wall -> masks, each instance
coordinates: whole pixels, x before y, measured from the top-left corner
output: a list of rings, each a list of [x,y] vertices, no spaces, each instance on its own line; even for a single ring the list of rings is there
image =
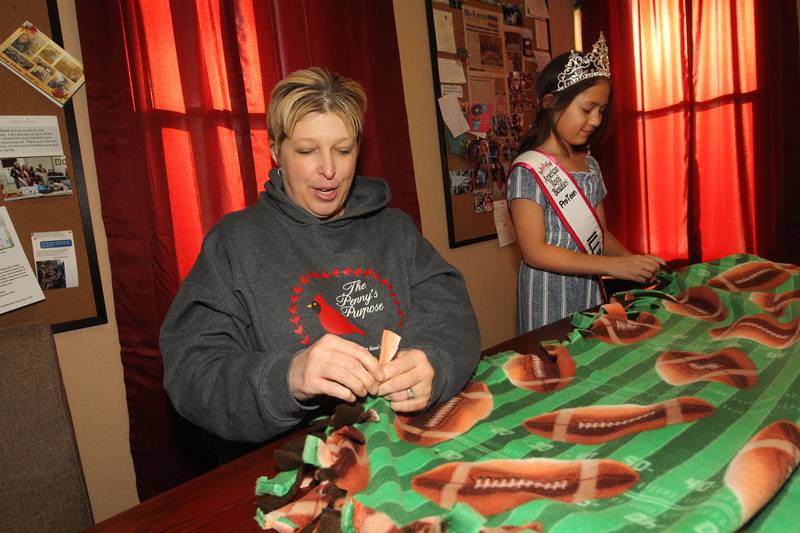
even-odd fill
[[[132,460],[130,454],[128,416],[111,285],[111,277],[105,232],[102,220],[85,90],[81,88],[73,98],[79,139],[101,276],[109,320],[109,324],[57,334],[55,339],[85,476],[96,522],[102,520],[138,503]],[[59,0],[58,4],[65,49],[81,60],[81,55],[74,0]]]
[[[517,245],[500,248],[495,240],[453,249],[449,249],[442,172],[436,116],[437,111],[434,93],[425,6],[424,0],[394,0],[395,16],[413,161],[422,221],[423,233],[449,262],[461,270],[466,279],[470,295],[477,313],[484,349],[516,335],[516,281],[520,256]],[[551,26],[551,41],[554,55],[570,50],[574,44],[572,0],[550,0]]]

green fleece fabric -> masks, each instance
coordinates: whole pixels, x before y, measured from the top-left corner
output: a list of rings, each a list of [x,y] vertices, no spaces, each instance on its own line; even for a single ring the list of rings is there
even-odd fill
[[[358,505],[344,508],[342,528],[352,532],[358,512],[383,513],[399,527],[427,517],[446,517],[456,506],[469,505],[484,515],[485,523],[474,522],[467,530],[505,526],[523,526],[548,532],[638,532],[643,531],[712,532],[735,531],[745,524],[762,530],[795,531],[800,520],[800,479],[796,471],[800,445],[800,267],[772,264],[754,256],[737,255],[691,267],[668,277],[666,289],[615,295],[625,307],[611,336],[605,327],[614,311],[574,316],[575,333],[558,348],[575,363],[574,373],[564,364],[561,377],[575,375],[548,391],[537,392],[516,386],[509,378],[510,362],[521,356],[508,351],[480,361],[469,388],[453,401],[467,401],[467,396],[486,399],[482,384],[492,400],[485,417],[474,415],[461,433],[426,446],[409,439],[385,400],[376,397],[365,404],[382,415],[380,422],[354,424],[365,435],[370,471],[368,487],[353,496]],[[430,431],[442,431],[444,414],[428,418]],[[615,336],[624,343],[609,342]]]

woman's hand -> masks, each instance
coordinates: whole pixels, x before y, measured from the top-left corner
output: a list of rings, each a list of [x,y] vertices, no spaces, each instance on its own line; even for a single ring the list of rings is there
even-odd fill
[[[419,411],[427,408],[431,399],[433,381],[435,372],[424,352],[418,349],[400,350],[393,360],[384,366],[385,381],[378,387],[378,395],[386,397],[390,402],[391,408],[396,412],[403,413]]]
[[[628,255],[630,256],[613,257],[609,257],[609,263],[608,274],[616,278],[642,283],[650,281],[657,275],[660,270],[661,266],[665,265],[664,260],[656,256],[646,255]]]
[[[305,401],[320,395],[326,395],[350,402],[355,401],[356,397],[362,397],[368,394],[374,395],[378,393],[380,383],[385,379],[383,370],[375,357],[368,352],[364,347],[335,335],[327,334],[298,354],[293,360],[289,371],[288,382],[290,391],[298,401]]]

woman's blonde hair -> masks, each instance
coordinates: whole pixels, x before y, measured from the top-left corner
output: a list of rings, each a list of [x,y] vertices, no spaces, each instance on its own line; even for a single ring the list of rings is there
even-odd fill
[[[348,130],[359,144],[363,127],[363,119],[367,106],[366,94],[359,83],[319,67],[312,67],[307,69],[295,71],[279,82],[272,90],[267,119],[268,133],[277,150],[285,139],[290,136],[296,124],[310,113],[333,113],[340,117]]]

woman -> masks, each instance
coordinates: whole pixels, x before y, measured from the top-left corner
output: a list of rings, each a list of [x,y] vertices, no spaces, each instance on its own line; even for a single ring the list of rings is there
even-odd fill
[[[41,163],[40,163],[33,172],[37,179],[40,184],[47,186],[48,184],[49,176],[46,170]]]
[[[21,188],[22,184],[21,180],[22,176],[22,171],[19,162],[15,160],[9,174],[12,179],[14,180],[15,186],[17,189]]]
[[[358,83],[316,67],[293,73],[274,87],[268,113],[270,150],[276,165],[257,204],[224,217],[207,235],[196,263],[181,287],[161,329],[165,388],[177,410],[188,420],[229,441],[262,442],[295,426],[328,398],[348,402],[371,394],[385,397],[397,413],[416,412],[454,396],[470,378],[479,357],[479,333],[461,274],[446,262],[417,231],[409,216],[386,206],[391,196],[385,181],[355,175],[367,98]],[[396,359],[382,367],[376,360],[384,328],[403,336]]]
[[[20,178],[20,182],[21,186],[29,187],[35,184],[30,170],[27,165],[22,165]]]

